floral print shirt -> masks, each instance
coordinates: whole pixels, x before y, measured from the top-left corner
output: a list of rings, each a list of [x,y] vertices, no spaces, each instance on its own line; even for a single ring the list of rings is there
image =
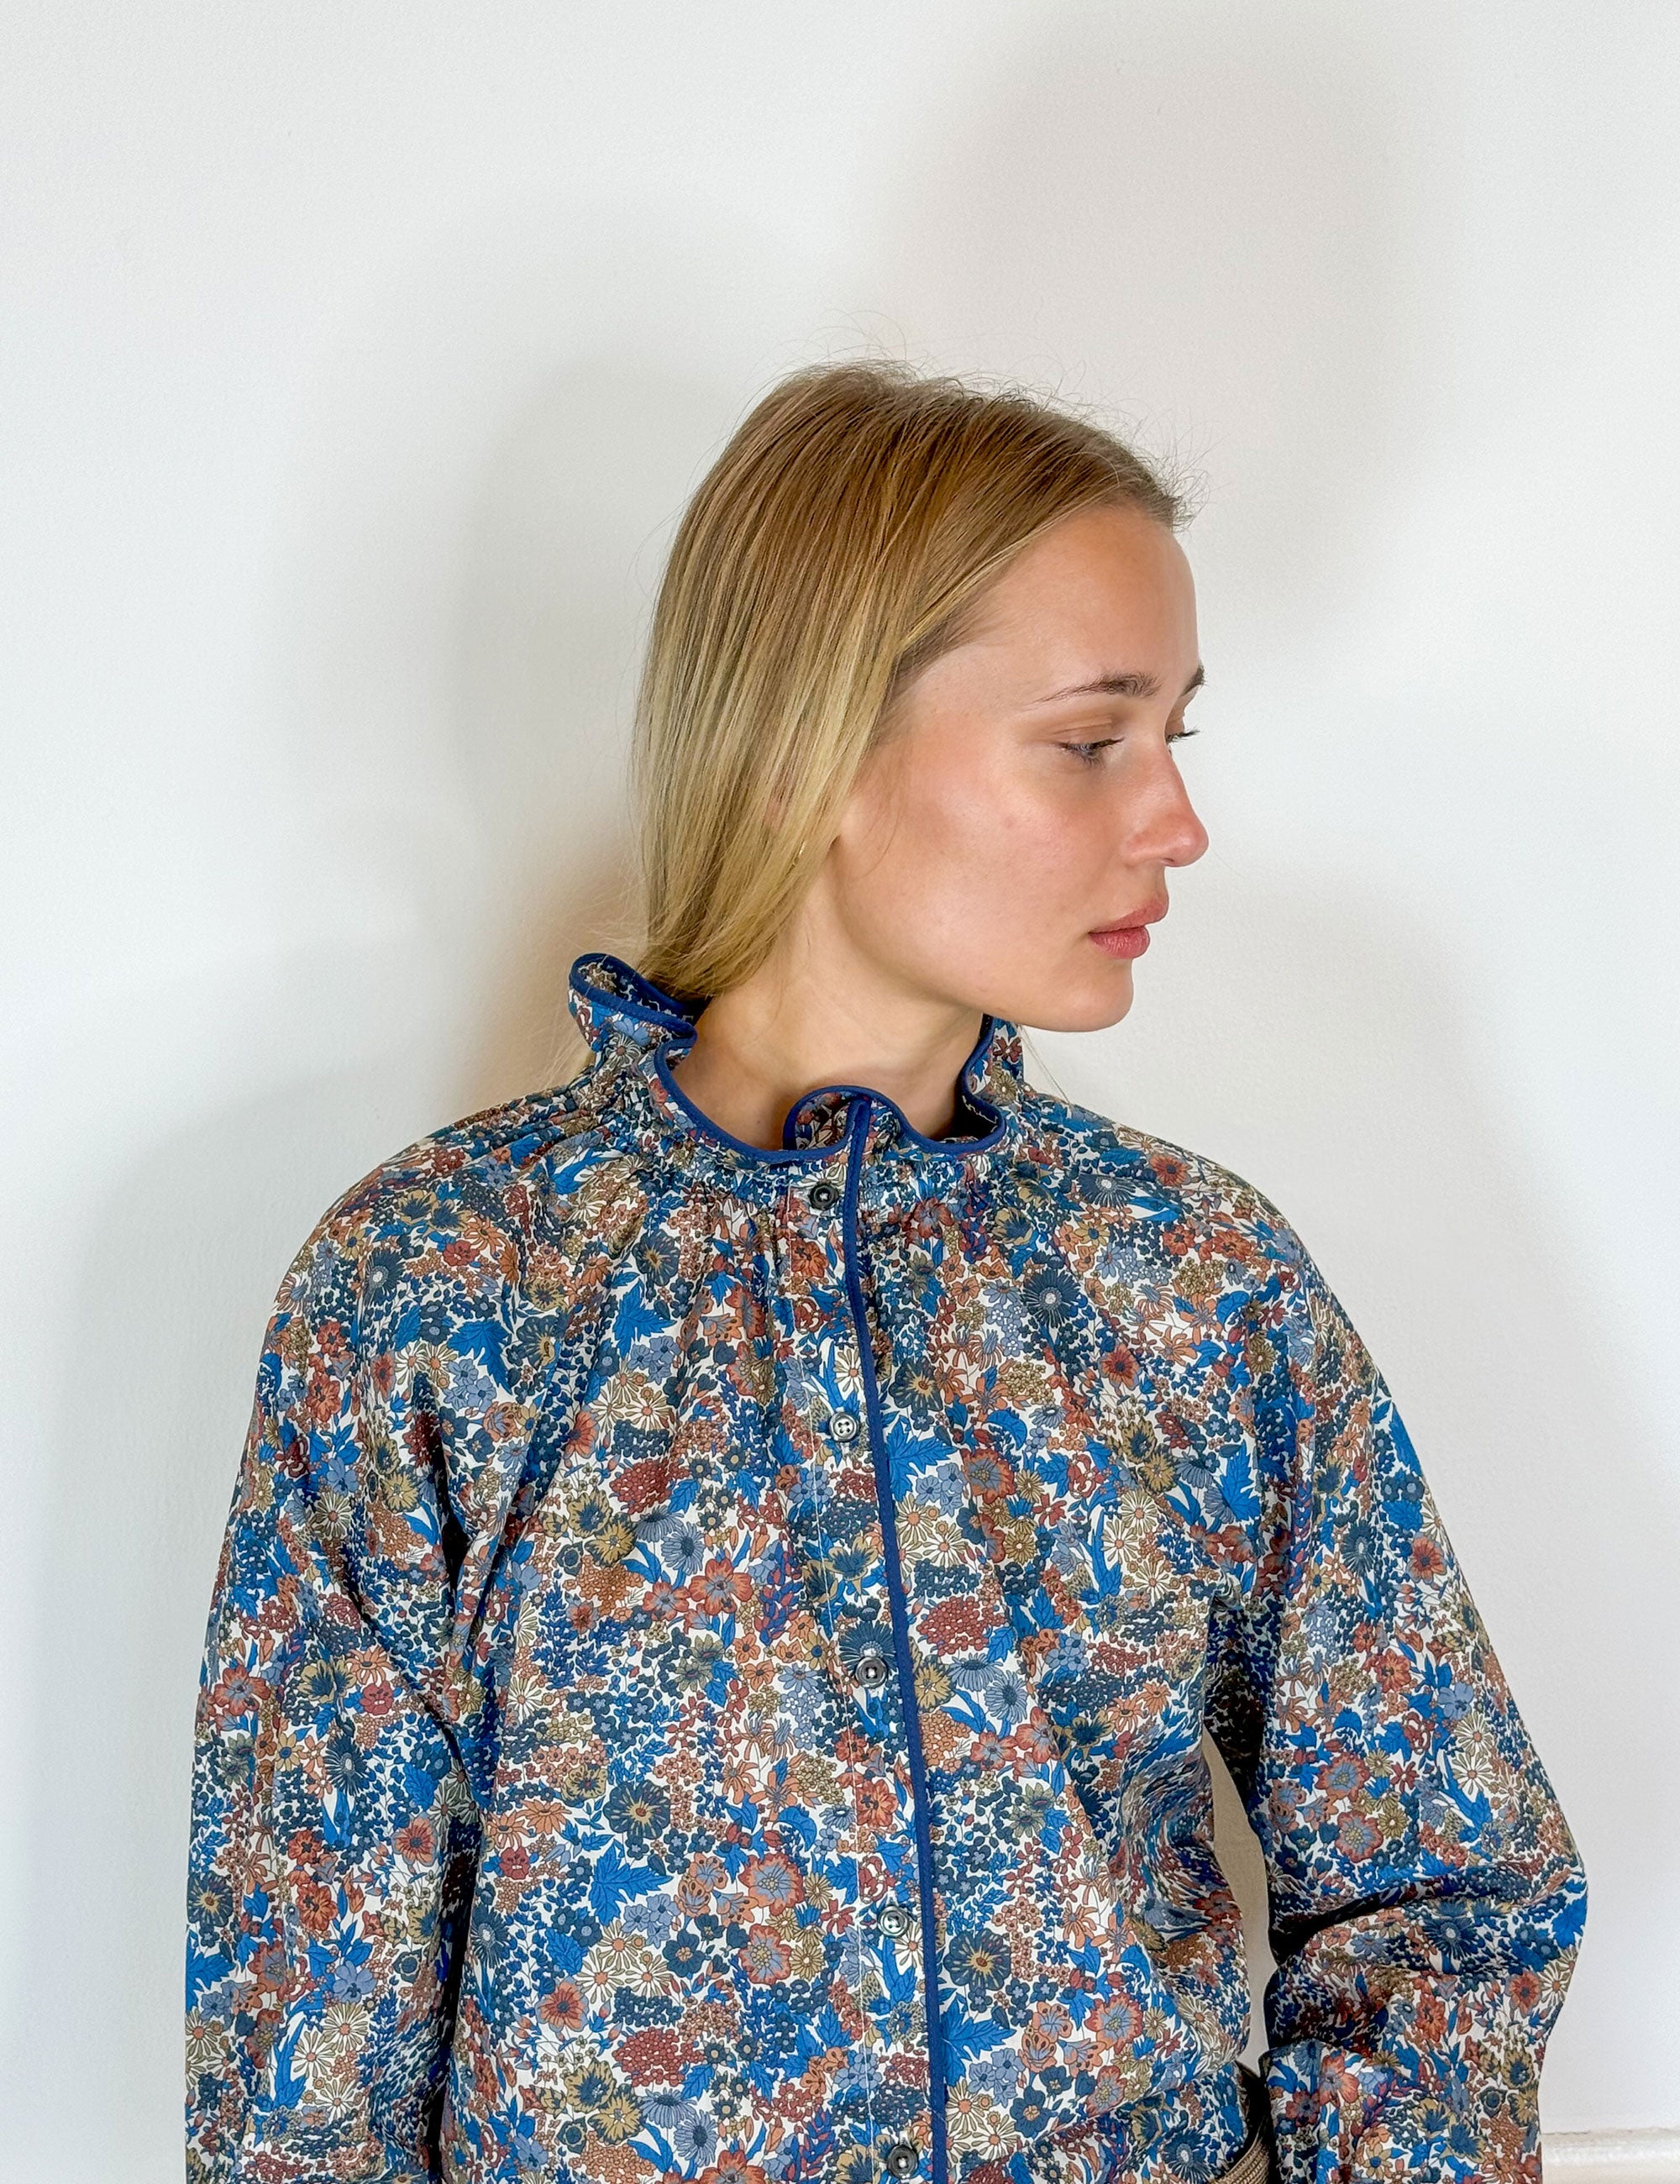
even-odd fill
[[[592,1048],[573,1081],[453,1124],[385,1162],[329,1209],[287,1271],[269,1326],[210,1611],[197,1703],[186,1948],[188,2176],[204,2184],[356,2179],[630,2184],[1094,2184],[1217,2177],[1258,2125],[1241,2054],[1250,2008],[1238,1909],[1214,1858],[1204,1730],[1226,1758],[1265,1852],[1275,1955],[1264,2078],[1284,2180],[1539,2178],[1536,2081],[1583,1926],[1584,1878],[1382,1379],[1295,1234],[1265,1198],[1224,1170],[1026,1085],[1017,1027],[989,1017],[962,1072],[955,1134],[932,1140],[868,1086],[824,1085],[795,1103],[774,1151],[725,1134],[675,1084],[696,1013],[607,953],[573,964],[570,1001]]]

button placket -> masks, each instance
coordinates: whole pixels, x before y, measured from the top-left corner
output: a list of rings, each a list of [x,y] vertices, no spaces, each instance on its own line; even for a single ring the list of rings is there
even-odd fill
[[[841,1243],[853,1337],[862,1386],[864,1417],[857,1422],[861,1447],[854,1462],[866,1460],[874,1481],[881,1553],[894,1667],[882,1651],[880,1667],[866,1671],[883,1685],[896,1676],[902,1681],[890,1709],[892,1740],[902,1764],[893,1771],[907,1791],[915,1841],[917,1908],[907,1922],[919,1940],[915,1972],[921,1995],[929,2107],[932,2184],[947,2184],[948,2168],[945,2133],[946,2083],[936,1944],[931,1823],[919,1712],[911,1674],[912,1653],[891,1475],[891,1455],[881,1400],[870,1299],[864,1288],[866,1252],[855,1221],[843,1221]],[[923,2147],[904,2137],[889,2143],[883,2156],[885,2175],[904,2181],[924,2174]],[[854,1185],[872,1119],[848,1148],[848,1182]],[[854,1654],[862,1666],[863,1647]]]
[[[884,1779],[902,1794],[892,1762],[893,1733],[878,1701],[894,1678],[890,1628],[874,1629],[844,1613],[830,1632],[837,1642],[837,1668],[859,1708]],[[836,1470],[871,1462],[867,1429],[859,1411],[836,1399],[817,1421],[817,1435]],[[890,1901],[859,1907],[860,1938],[868,1934],[882,1954],[897,1954],[910,1943],[919,1923],[915,1913],[900,1902]],[[821,1179],[809,1187],[805,1197],[814,1213],[830,1212],[845,1198],[841,1187]],[[878,1573],[862,1581],[863,1595],[874,1594],[885,1582],[884,1561]],[[843,1235],[834,1238],[837,1256],[844,1267],[848,1248]],[[888,1603],[859,1596],[855,1606],[873,1612]],[[815,1223],[826,1245],[832,1234],[826,1223]],[[875,2048],[878,2031],[871,2023],[865,2036]],[[877,2159],[885,2161],[891,2146],[877,2148]],[[846,1364],[861,1371],[861,1362],[848,1357]]]

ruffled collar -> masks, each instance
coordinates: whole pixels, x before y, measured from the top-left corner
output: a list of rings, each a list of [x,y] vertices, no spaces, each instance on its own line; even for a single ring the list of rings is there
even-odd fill
[[[782,1148],[770,1150],[740,1140],[704,1114],[676,1083],[670,1067],[693,1044],[702,1004],[687,1002],[665,990],[616,955],[595,950],[578,956],[569,972],[568,1006],[592,1049],[591,1071],[609,1084],[627,1071],[644,1088],[648,1123],[659,1133],[701,1146],[725,1164],[767,1170],[830,1154],[858,1128],[867,1129],[871,1152],[893,1147],[921,1163],[961,1162],[999,1150],[1015,1124],[1025,1086],[1021,1038],[1017,1024],[988,1013],[960,1073],[956,1134],[934,1139],[917,1130],[888,1095],[866,1085],[833,1083],[807,1090],[784,1117]]]

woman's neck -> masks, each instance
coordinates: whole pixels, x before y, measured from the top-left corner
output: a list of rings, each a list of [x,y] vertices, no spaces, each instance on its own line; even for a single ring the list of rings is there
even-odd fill
[[[826,1084],[858,1084],[891,1097],[916,1130],[933,1139],[948,1134],[957,1116],[957,1086],[961,1069],[980,1035],[984,1012],[967,1004],[909,991],[883,967],[821,961],[807,950],[798,968],[779,956],[739,985],[709,1002],[698,1019],[696,1041],[673,1066],[672,1074],[687,1096],[715,1124],[743,1141],[764,1149],[779,1149],[786,1115],[803,1095]]]

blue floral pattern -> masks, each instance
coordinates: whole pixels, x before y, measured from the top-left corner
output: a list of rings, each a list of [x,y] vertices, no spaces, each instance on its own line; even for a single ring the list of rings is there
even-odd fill
[[[570,999],[592,1051],[571,1083],[464,1120],[387,1161],[329,1208],[286,1274],[270,1324],[212,1602],[197,1705],[186,1950],[188,2176],[203,2184],[441,2178],[603,2184],[1079,2184],[1217,2176],[1256,2124],[1238,2066],[1249,2008],[1238,1914],[1215,1858],[1204,1730],[1225,1754],[1266,1853],[1278,1972],[1267,1996],[1266,2084],[1279,2174],[1291,2184],[1397,2176],[1538,2181],[1537,2075],[1582,1930],[1585,1880],[1382,1377],[1277,1209],[1228,1172],[1026,1085],[1017,1028],[989,1017],[963,1072],[957,1135],[928,1139],[879,1091],[832,1084],[797,1102],[776,1151],[741,1145],[698,1113],[671,1076],[694,1014],[614,956],[575,963]]]

